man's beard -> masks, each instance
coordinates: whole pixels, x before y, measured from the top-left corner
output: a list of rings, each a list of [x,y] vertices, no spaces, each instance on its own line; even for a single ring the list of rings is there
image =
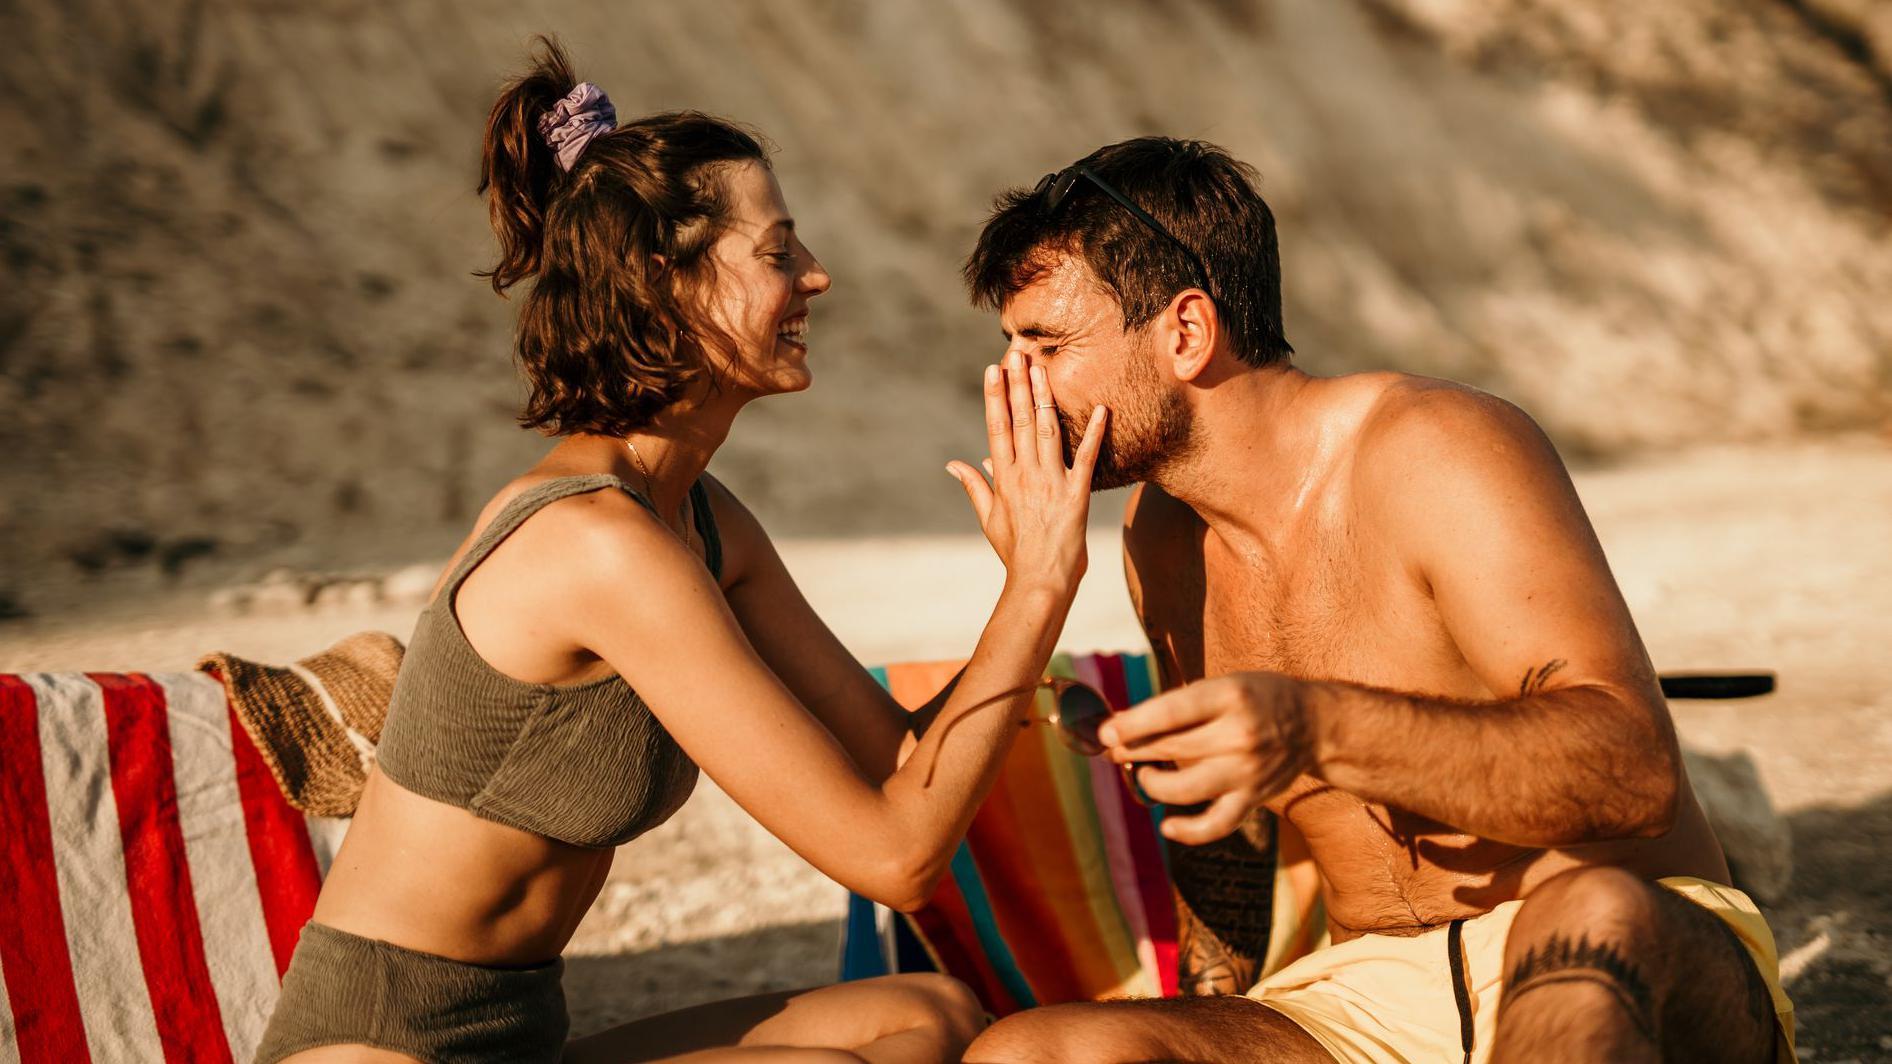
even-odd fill
[[[1100,491],[1157,479],[1165,467],[1188,452],[1193,442],[1193,426],[1187,402],[1176,392],[1162,388],[1153,376],[1126,381],[1119,394],[1105,401],[1110,408],[1104,439],[1093,474],[1091,490]],[[1068,465],[1082,439],[1089,419],[1079,419],[1061,407],[1058,412],[1063,431],[1065,456]]]

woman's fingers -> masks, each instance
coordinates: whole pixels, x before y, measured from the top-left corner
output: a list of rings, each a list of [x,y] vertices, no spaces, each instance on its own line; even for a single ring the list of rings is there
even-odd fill
[[[1013,453],[1011,416],[1009,411],[1004,380],[1004,372],[999,365],[989,365],[985,370],[983,388],[989,447],[993,460],[1010,460]]]
[[[1005,370],[1011,430],[1012,460],[1016,462],[1036,462],[1037,455],[1030,383],[1026,364],[1022,358],[1008,353]]]
[[[1043,367],[1034,365],[1029,370],[1029,383],[1033,407],[1034,425],[1038,458],[1046,469],[1062,469],[1064,464],[1061,424],[1046,372]]]
[[[1106,407],[1100,405],[1094,408],[1081,440],[1074,452],[1072,471],[1083,479],[1085,487],[1089,487],[1095,466],[1104,441],[1108,412]]]
[[[985,478],[964,462],[955,461],[946,465],[947,472],[959,481],[969,498],[981,527],[987,526],[993,502],[993,493],[990,485]]]

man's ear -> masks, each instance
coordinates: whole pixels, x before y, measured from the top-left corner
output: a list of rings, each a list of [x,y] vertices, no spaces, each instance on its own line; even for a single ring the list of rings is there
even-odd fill
[[[1209,368],[1220,339],[1219,314],[1211,298],[1199,288],[1188,288],[1177,294],[1159,315],[1157,321],[1158,353],[1168,359],[1172,373],[1180,381],[1193,381]]]

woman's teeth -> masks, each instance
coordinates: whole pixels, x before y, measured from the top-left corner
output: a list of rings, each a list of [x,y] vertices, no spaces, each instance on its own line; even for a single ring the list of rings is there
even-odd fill
[[[778,330],[777,334],[779,338],[805,347],[808,330],[808,322],[806,318],[800,318],[783,323]]]

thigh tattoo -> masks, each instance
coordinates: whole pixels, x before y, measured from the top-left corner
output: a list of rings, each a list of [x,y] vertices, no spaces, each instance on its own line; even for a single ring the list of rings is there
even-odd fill
[[[1619,946],[1610,942],[1591,943],[1586,936],[1571,937],[1553,933],[1545,941],[1526,952],[1509,974],[1503,992],[1503,1008],[1509,1008],[1522,995],[1540,987],[1575,982],[1587,982],[1604,987],[1614,995],[1637,1026],[1653,1043],[1657,1043],[1655,1012],[1649,983],[1637,966],[1626,957]]]
[[[1171,847],[1170,854],[1179,925],[1179,975],[1183,993],[1193,995],[1243,994],[1256,982],[1267,951],[1271,929],[1275,844],[1271,814],[1258,809],[1238,832],[1221,841],[1198,847]]]

